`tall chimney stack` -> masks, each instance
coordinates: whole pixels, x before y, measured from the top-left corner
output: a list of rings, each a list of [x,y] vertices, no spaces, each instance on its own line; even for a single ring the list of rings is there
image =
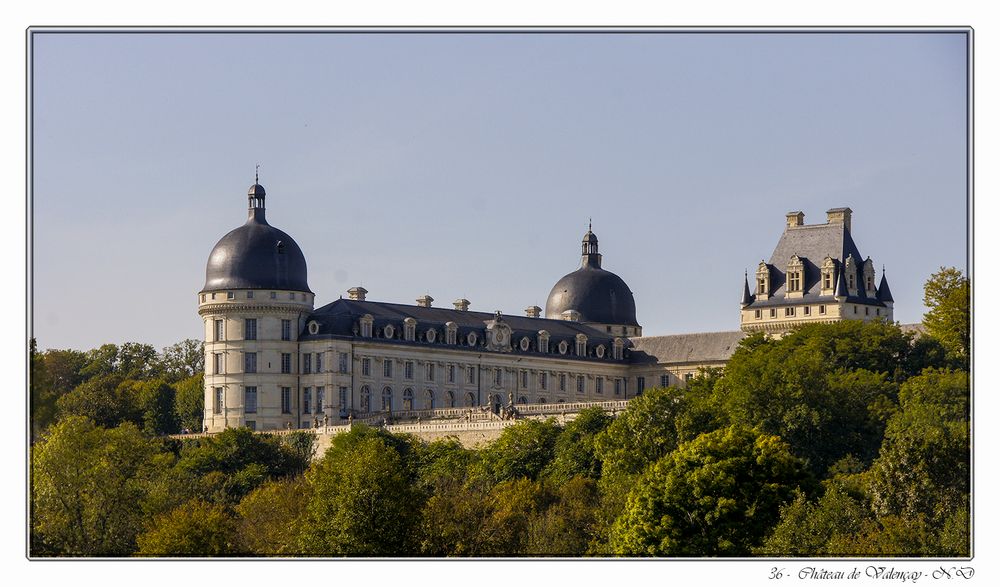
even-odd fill
[[[530,306],[525,309],[526,316],[532,318],[540,318],[541,308],[537,306]]]
[[[842,208],[834,208],[827,211],[828,224],[838,223],[843,224],[849,233],[851,230],[851,218],[852,210],[848,207],[844,207]]]
[[[787,227],[803,226],[804,222],[804,213],[801,211],[794,211],[786,213],[786,223]]]
[[[468,311],[470,303],[468,299],[461,298],[453,302],[455,309],[461,311]]]
[[[352,288],[348,290],[349,298],[350,300],[361,301],[365,301],[368,291],[362,287],[358,286]]]
[[[421,307],[430,308],[432,303],[435,300],[428,294],[426,294],[416,299],[417,305]]]

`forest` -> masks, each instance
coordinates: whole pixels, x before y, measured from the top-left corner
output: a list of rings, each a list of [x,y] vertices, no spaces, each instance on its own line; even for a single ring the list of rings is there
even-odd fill
[[[201,428],[203,358],[199,341],[186,340],[161,351],[144,344],[105,345],[89,351],[39,350],[30,343],[29,549],[32,557],[198,557],[605,557],[968,556],[970,552],[970,301],[968,280],[958,269],[943,268],[926,281],[924,301],[928,309],[920,335],[891,323],[850,321],[803,326],[780,338],[752,335],[744,339],[723,371],[705,371],[686,386],[648,389],[615,417],[593,407],[569,422],[526,420],[504,429],[498,440],[475,450],[452,439],[430,442],[360,425],[334,437],[326,453],[317,456],[313,434],[304,431],[279,436],[237,428],[208,437],[186,438],[167,435]]]

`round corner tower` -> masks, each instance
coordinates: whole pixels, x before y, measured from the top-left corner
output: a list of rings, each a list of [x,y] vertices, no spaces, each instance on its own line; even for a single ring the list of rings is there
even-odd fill
[[[204,428],[211,433],[242,425],[258,430],[282,429],[295,426],[298,401],[298,338],[313,307],[314,295],[308,287],[306,261],[301,249],[289,235],[269,225],[265,218],[265,189],[256,182],[248,191],[248,218],[245,224],[229,232],[215,245],[208,259],[205,284],[198,296],[198,312],[204,321],[205,351]]]

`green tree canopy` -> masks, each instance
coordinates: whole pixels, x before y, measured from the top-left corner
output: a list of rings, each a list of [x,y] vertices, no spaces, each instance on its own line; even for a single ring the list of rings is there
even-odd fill
[[[204,373],[199,373],[176,382],[176,411],[180,426],[194,432],[199,432],[203,429],[204,407]]]
[[[532,420],[524,420],[514,425],[504,428],[498,439],[491,443],[481,451],[481,464],[491,483],[520,478],[536,479],[553,459],[555,446],[560,429],[552,418],[546,421]]]
[[[581,475],[597,480],[601,475],[601,460],[597,457],[595,445],[596,437],[612,423],[612,417],[599,407],[592,407],[583,410],[565,426],[556,439],[554,450],[554,457],[547,470],[547,475],[557,482],[566,482],[576,476]]]
[[[158,557],[167,556],[222,556],[235,554],[234,541],[236,534],[236,520],[223,506],[196,499],[184,504],[168,513],[155,517],[149,530],[137,537],[138,555]]]
[[[702,435],[661,459],[642,476],[629,495],[626,510],[616,523],[611,538],[611,551],[621,555],[647,555],[739,556],[748,554],[777,521],[780,507],[795,497],[795,492],[807,479],[802,462],[791,453],[788,446],[777,436],[757,433],[743,426],[732,426]]]
[[[135,551],[135,538],[145,522],[143,511],[137,504],[141,503],[148,492],[147,476],[144,470],[158,451],[158,446],[130,423],[111,429],[99,428],[89,419],[78,416],[67,416],[50,428],[48,434],[32,448],[32,524],[37,533],[52,550],[67,555],[94,556],[125,556]]]
[[[968,278],[959,270],[953,267],[947,268],[942,267],[939,271],[933,274],[925,284],[924,304],[929,308],[922,321],[929,335],[939,340],[946,349],[951,357],[964,367],[968,365],[970,344],[970,325],[971,321],[970,302],[970,286]]]
[[[399,452],[378,433],[360,426],[350,432],[336,436],[323,458],[312,466],[306,474],[312,496],[303,517],[298,546],[300,553],[319,555],[398,556],[418,553],[415,530],[422,504],[420,493],[414,489],[408,470]]]
[[[310,498],[310,486],[302,475],[274,481],[268,481],[244,497],[235,509],[239,516],[237,527],[237,549],[240,553],[262,556],[293,556],[299,553],[297,542],[300,522]]]

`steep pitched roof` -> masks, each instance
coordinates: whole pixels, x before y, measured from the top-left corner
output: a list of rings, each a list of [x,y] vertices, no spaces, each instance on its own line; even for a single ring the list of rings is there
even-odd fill
[[[706,363],[727,361],[732,355],[738,344],[747,334],[741,331],[725,331],[727,332],[697,333],[632,338],[631,363],[645,364],[684,363]]]
[[[836,273],[844,275],[846,258],[853,256],[855,263],[855,283],[864,284],[863,271],[865,258],[861,255],[849,231],[843,223],[834,222],[822,224],[786,227],[770,258],[771,293],[768,300],[755,299],[750,307],[760,307],[795,304],[806,304],[833,300],[833,295],[821,296],[821,265],[827,256],[834,260]],[[802,298],[786,299],[786,270],[792,255],[797,255],[803,263],[803,273],[802,280],[803,294]],[[849,302],[876,305],[882,305],[878,299],[866,297],[864,287],[858,287],[858,295],[847,297]]]

